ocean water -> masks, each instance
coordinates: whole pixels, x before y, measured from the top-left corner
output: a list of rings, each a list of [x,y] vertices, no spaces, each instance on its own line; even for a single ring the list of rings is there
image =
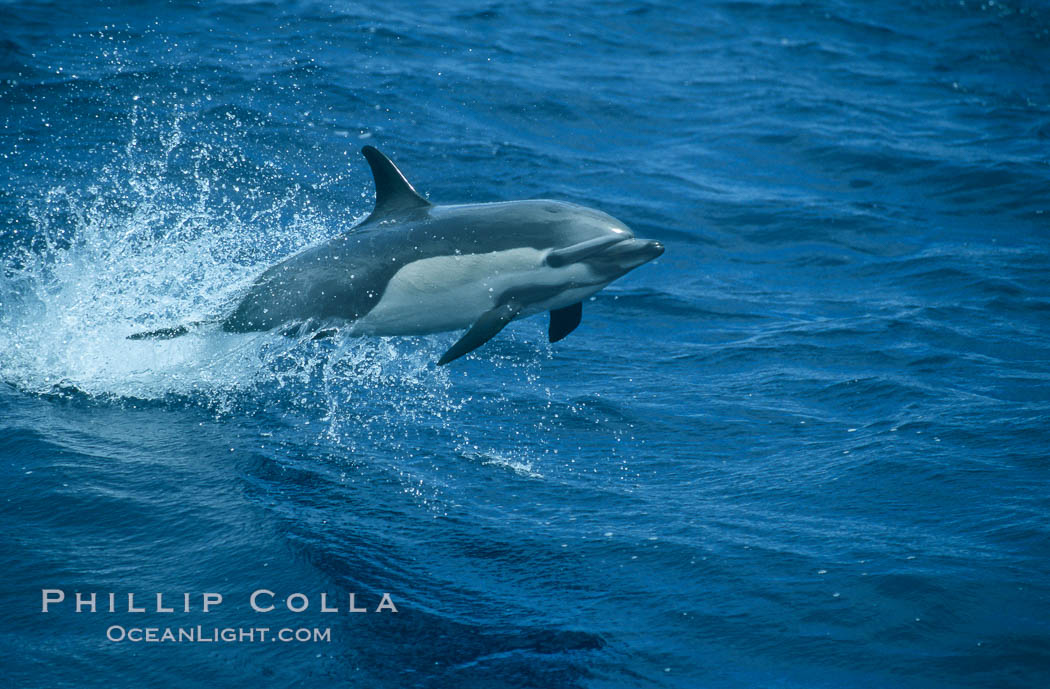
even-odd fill
[[[446,2],[414,4],[312,2],[0,3],[0,613],[0,684],[6,687],[1044,687],[1050,665],[1050,7],[1026,0],[614,2]],[[372,209],[372,182],[359,148],[369,143],[390,154],[420,191],[439,204],[550,197],[601,208],[668,250],[586,302],[582,327],[561,343],[547,345],[542,316],[516,322],[475,354],[440,369],[433,363],[457,336],[309,341],[264,333],[129,342],[128,333],[219,314],[266,266],[350,228]],[[112,640],[113,628],[328,629],[328,640],[183,643]],[[275,611],[254,612],[249,596],[271,590]],[[98,595],[98,611],[75,611],[75,593]],[[43,589],[60,589],[67,598],[42,613]],[[221,593],[224,602],[204,613],[204,593]],[[387,592],[398,611],[374,612]],[[341,611],[321,612],[321,592]]]

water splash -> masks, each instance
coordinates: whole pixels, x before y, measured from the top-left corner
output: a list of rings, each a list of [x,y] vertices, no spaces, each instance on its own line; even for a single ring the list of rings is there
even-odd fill
[[[176,104],[166,116],[136,103],[129,113],[129,140],[83,189],[56,186],[22,201],[31,239],[5,243],[0,280],[0,380],[30,394],[81,395],[109,401],[142,400],[198,404],[223,417],[242,412],[250,416],[277,406],[282,414],[319,426],[317,441],[348,455],[367,454],[413,458],[398,468],[409,485],[422,475],[428,485],[450,460],[482,458],[481,465],[497,465],[535,478],[530,452],[510,442],[493,451],[493,438],[479,439],[452,419],[468,405],[483,406],[494,413],[511,404],[502,393],[482,399],[472,387],[486,383],[472,381],[456,391],[448,370],[433,364],[448,345],[449,336],[414,338],[354,338],[343,335],[321,341],[263,333],[231,334],[208,325],[172,340],[128,340],[134,332],[220,318],[259,273],[283,257],[347,229],[347,221],[317,210],[307,189],[282,177],[269,162],[250,163],[249,143],[232,109],[217,117],[214,109],[192,114]],[[537,362],[493,353],[492,362],[502,378],[536,391],[538,384]]]
[[[31,239],[5,243],[0,282],[0,379],[30,393],[47,393],[70,388],[95,397],[157,399],[173,395],[215,397],[257,384],[260,370],[274,372],[272,364],[286,355],[287,343],[276,345],[268,335],[225,336],[203,333],[163,342],[129,341],[126,335],[146,329],[214,319],[223,314],[257,274],[278,259],[336,233],[344,225],[316,211],[295,183],[275,192],[281,180],[266,162],[250,166],[249,173],[260,185],[243,191],[234,181],[245,177],[247,141],[223,131],[224,145],[216,146],[202,136],[188,137],[191,118],[180,106],[166,119],[136,104],[129,115],[131,134],[120,156],[100,169],[96,178],[80,190],[57,185],[36,197],[22,199]]]

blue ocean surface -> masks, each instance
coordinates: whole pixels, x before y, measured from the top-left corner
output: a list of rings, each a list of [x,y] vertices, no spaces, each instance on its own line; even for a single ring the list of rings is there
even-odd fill
[[[1043,687],[1050,672],[1050,6],[1034,0],[471,2],[4,2],[0,7],[0,679],[2,687]],[[296,338],[274,333],[196,333],[172,340],[127,341],[137,331],[216,317],[270,264],[353,228],[373,207],[373,181],[359,149],[369,143],[390,154],[420,191],[439,204],[549,197],[603,209],[667,251],[586,301],[580,329],[551,346],[544,315],[517,321],[475,353],[444,368],[435,363],[459,333],[397,338]],[[214,629],[328,630],[328,639],[203,641]],[[133,640],[128,629],[200,629],[195,642]],[[260,589],[275,609],[257,613],[249,597]],[[205,593],[224,597],[205,613]]]

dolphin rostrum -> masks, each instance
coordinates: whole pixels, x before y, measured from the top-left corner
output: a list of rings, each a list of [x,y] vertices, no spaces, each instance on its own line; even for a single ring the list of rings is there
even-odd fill
[[[376,199],[374,211],[351,231],[300,252],[264,271],[220,327],[231,332],[265,331],[281,327],[284,332],[316,332],[322,337],[345,325],[351,335],[419,335],[467,328],[465,333],[437,362],[445,365],[486,343],[512,320],[550,310],[549,339],[554,343],[571,333],[582,321],[582,301],[629,271],[663,254],[660,242],[635,238],[628,226],[603,212],[566,202],[537,200],[460,205],[434,205],[419,195],[392,161],[371,145],[361,149],[375,177]],[[190,331],[187,325],[131,335],[132,339],[177,337]]]

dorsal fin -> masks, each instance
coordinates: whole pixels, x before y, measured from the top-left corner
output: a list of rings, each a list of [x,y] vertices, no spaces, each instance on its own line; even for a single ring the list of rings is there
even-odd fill
[[[385,216],[409,210],[428,207],[432,204],[420,196],[393,162],[373,146],[363,146],[362,151],[371,168],[376,186],[376,199],[375,208],[365,222],[381,219]]]

